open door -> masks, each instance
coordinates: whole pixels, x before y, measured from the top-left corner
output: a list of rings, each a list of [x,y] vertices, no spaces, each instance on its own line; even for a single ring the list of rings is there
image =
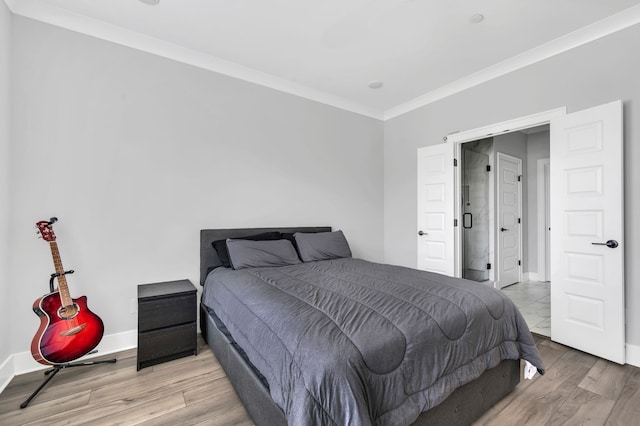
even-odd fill
[[[418,149],[418,228],[417,232],[418,246],[418,257],[417,264],[419,269],[440,273],[445,275],[454,276],[454,201],[453,144],[440,144]]]
[[[551,188],[551,338],[555,341],[618,363],[625,363],[624,261],[623,218],[622,105],[621,100],[551,120],[550,172]]]
[[[521,190],[522,160],[499,152],[497,156],[498,160],[497,175],[497,239],[498,243],[496,287],[501,289],[507,286],[521,281]]]

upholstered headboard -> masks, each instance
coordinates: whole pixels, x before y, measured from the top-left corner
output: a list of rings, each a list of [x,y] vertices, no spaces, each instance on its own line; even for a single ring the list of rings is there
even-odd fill
[[[317,232],[331,232],[331,227],[323,226],[325,227],[295,227],[273,228],[249,228],[227,229],[205,229],[200,231],[200,284],[203,285],[207,275],[211,269],[223,265],[212,245],[213,241],[229,238],[240,238],[252,235],[268,232],[278,232],[287,233],[304,232],[308,233]]]

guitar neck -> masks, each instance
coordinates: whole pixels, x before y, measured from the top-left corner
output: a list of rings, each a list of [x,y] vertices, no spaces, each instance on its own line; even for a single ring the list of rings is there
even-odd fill
[[[58,288],[60,296],[62,306],[69,306],[73,304],[70,294],[64,273],[64,268],[63,268],[59,251],[56,241],[51,241],[50,246],[54,264],[55,271],[58,276]]]

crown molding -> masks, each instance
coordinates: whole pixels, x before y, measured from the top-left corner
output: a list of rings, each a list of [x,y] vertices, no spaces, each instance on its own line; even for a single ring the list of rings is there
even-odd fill
[[[335,95],[278,77],[204,53],[168,42],[59,8],[38,0],[4,0],[13,14],[18,15],[108,41],[218,73],[286,93],[380,120],[383,116],[383,111],[345,99]]]
[[[640,23],[640,4],[599,21],[520,54],[450,83],[395,107],[385,110],[383,120],[388,120],[481,84],[504,75],[549,58],[619,31]]]
[[[294,82],[278,77],[210,55],[100,21],[53,6],[39,0],[4,0],[12,13],[63,28],[177,61],[276,90],[372,118],[385,121],[391,119],[499,77],[640,23],[640,5],[635,6],[520,54],[445,85],[392,108],[381,110]]]

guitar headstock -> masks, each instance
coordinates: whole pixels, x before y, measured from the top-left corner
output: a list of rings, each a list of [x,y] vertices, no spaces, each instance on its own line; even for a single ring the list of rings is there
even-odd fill
[[[36,223],[36,228],[37,226],[38,231],[44,240],[48,242],[52,242],[56,240],[56,237],[52,227],[53,223],[58,219],[52,217],[50,221],[40,221]]]

